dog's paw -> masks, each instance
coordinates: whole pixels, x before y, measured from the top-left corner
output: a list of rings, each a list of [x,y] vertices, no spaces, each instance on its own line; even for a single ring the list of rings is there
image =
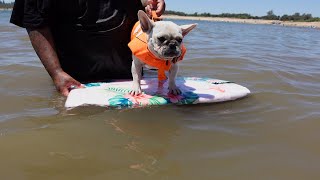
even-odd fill
[[[182,91],[177,87],[169,87],[169,93],[174,95],[178,95],[182,94]]]
[[[128,93],[133,96],[141,95],[142,93],[142,92],[141,88],[135,88]]]

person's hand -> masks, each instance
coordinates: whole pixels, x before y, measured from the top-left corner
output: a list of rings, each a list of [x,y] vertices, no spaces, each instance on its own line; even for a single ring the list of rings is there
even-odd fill
[[[56,87],[56,89],[63,95],[67,97],[71,89],[76,88],[83,88],[83,85],[79,82],[63,71],[62,71],[58,73],[53,77],[53,81]]]
[[[156,11],[156,13],[159,17],[164,13],[165,9],[165,1],[163,0],[147,0],[147,1],[146,5],[147,4],[145,8],[146,13],[151,16],[152,15],[151,11],[154,10]]]

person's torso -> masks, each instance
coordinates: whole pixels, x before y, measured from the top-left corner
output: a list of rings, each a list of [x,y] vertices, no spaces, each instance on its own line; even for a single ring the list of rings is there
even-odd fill
[[[132,27],[137,20],[137,11],[142,8],[140,1],[128,0],[124,1],[108,0],[69,0],[67,1],[57,0],[53,6],[54,10],[51,27],[55,42],[57,51],[62,67],[70,74],[76,78],[86,80],[96,80],[110,78],[125,77],[130,73],[131,57],[131,53],[126,44],[130,41],[130,34]]]

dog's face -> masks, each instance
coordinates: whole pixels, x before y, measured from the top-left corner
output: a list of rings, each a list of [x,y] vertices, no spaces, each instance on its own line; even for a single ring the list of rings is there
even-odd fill
[[[188,34],[197,24],[184,25],[180,26],[170,21],[159,21],[155,22],[151,21],[147,15],[143,11],[139,11],[138,16],[142,30],[148,34],[148,47],[151,52],[157,57],[164,60],[170,60],[181,55],[181,46],[184,36]]]

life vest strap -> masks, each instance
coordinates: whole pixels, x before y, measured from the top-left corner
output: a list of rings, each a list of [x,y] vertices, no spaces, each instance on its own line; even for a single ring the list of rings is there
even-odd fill
[[[152,15],[152,19],[154,22],[163,20],[164,19],[160,17],[155,13],[157,12],[153,10],[151,11]]]

